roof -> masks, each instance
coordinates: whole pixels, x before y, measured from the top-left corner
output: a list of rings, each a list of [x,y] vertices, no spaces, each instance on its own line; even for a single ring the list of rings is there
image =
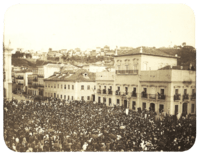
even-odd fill
[[[95,82],[96,77],[96,73],[88,72],[87,70],[81,69],[79,70],[78,70],[75,72],[69,70],[64,73],[55,73],[55,74],[46,79],[43,80],[45,81],[62,81],[77,82]],[[89,76],[87,77],[84,76],[85,73]],[[55,75],[57,74],[57,76]],[[63,75],[64,74],[64,77]]]
[[[63,64],[47,64],[43,66],[50,67],[54,67],[57,68],[55,67],[59,68],[63,66]]]
[[[170,70],[168,69],[179,70],[189,70],[189,66],[182,66],[182,69],[181,68],[181,66],[172,66],[172,68],[170,65],[163,67],[157,70]]]
[[[127,55],[134,55],[138,54],[151,55],[155,56],[170,57],[177,58],[177,57],[170,55],[169,55],[158,49],[149,47],[142,47],[142,53],[140,53],[140,51],[141,47],[136,48],[131,50],[126,50],[122,51],[124,50],[118,51],[117,49],[118,55],[116,56],[115,57]]]

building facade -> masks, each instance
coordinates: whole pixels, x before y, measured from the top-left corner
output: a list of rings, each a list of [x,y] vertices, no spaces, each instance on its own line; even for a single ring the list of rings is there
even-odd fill
[[[75,72],[56,73],[56,72],[50,77],[46,79],[44,79],[44,96],[48,97],[52,97],[61,99],[70,100],[84,100],[89,101],[94,100],[95,92],[96,92],[95,75],[96,74],[88,72],[85,70],[79,70]]]
[[[141,49],[132,50],[127,53],[120,54],[116,54],[114,58],[115,64],[115,72],[114,77],[108,79],[109,74],[101,75],[101,73],[97,73],[96,84],[97,82],[97,88],[96,101],[104,102],[105,100],[107,105],[111,103],[118,105],[123,106],[132,110],[148,109],[150,108],[158,113],[162,110],[165,112],[172,114],[183,113],[190,113],[194,114],[196,111],[196,105],[195,101],[196,97],[196,86],[195,88],[196,80],[196,72],[191,70],[186,70],[181,67],[177,67],[177,56],[170,56],[158,51],[154,49],[139,48]],[[108,96],[106,97],[107,92],[109,86],[112,86],[112,91],[109,98],[112,100],[107,100]],[[102,85],[104,92],[100,96],[98,92],[102,90]],[[162,70],[162,67],[169,67],[168,69]],[[102,78],[104,83],[99,83],[102,82]]]

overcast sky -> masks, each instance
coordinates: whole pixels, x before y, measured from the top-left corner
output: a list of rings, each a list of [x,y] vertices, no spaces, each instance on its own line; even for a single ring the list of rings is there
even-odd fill
[[[78,47],[84,50],[88,48],[102,47],[106,45],[110,46],[113,50],[117,46],[129,46],[133,47],[144,46],[167,47],[170,45],[180,45],[185,42],[189,45],[195,46],[195,18],[192,9],[186,5],[181,4],[155,5],[138,5],[134,4],[124,5],[120,4],[120,5],[115,4],[109,5],[91,4],[93,5],[15,5],[9,8],[5,14],[4,24],[4,42],[7,44],[10,39],[13,48],[21,48],[47,51],[48,48],[53,48],[53,50],[66,49],[74,48]]]

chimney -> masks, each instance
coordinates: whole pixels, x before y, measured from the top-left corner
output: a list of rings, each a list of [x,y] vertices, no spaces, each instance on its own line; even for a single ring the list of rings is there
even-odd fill
[[[140,49],[140,53],[144,52],[143,51],[142,46]]]
[[[118,55],[117,52],[118,47],[116,45],[116,49],[115,53],[116,57]]]

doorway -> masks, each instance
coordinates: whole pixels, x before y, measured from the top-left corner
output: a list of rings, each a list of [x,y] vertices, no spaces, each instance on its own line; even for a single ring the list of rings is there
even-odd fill
[[[154,112],[155,112],[155,105],[156,104],[152,103],[150,105],[151,110]]]
[[[101,97],[98,97],[98,103],[102,102],[101,101]]]
[[[178,113],[178,105],[175,105],[175,115],[179,114]]]
[[[124,107],[127,108],[127,100],[124,100]]]
[[[183,113],[187,114],[187,103],[183,103],[182,109],[182,113]]]
[[[93,99],[94,102],[95,100],[95,95],[92,95]]]

